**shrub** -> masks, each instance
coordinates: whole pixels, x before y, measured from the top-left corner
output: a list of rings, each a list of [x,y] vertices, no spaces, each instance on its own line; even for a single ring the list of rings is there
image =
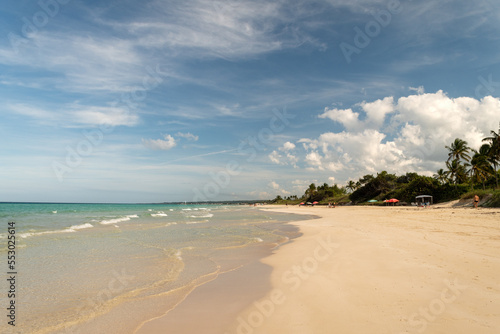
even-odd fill
[[[492,193],[492,197],[485,203],[482,205],[485,207],[494,208],[492,207],[499,208],[500,208],[500,190],[497,190]]]

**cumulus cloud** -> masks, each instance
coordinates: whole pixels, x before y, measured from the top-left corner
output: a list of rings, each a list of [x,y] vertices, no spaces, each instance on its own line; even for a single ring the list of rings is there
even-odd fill
[[[154,150],[169,150],[176,146],[177,144],[175,138],[170,135],[166,135],[165,134],[164,139],[153,139],[145,140],[147,139],[142,139],[143,144],[147,147]]]
[[[325,108],[325,112],[317,117],[332,120],[341,124],[349,131],[361,131],[367,128],[379,129],[383,124],[387,114],[391,114],[394,110],[393,97],[386,97],[386,98],[369,103],[364,101],[356,105],[356,106],[361,108],[365,115],[363,120],[360,119],[360,113],[354,111],[350,108],[346,109],[336,109],[338,108],[331,109]]]
[[[281,158],[283,157],[276,151],[273,151],[272,153],[268,155],[269,159],[275,164],[282,164]]]
[[[275,190],[278,190],[280,188],[279,183],[278,185],[275,181],[271,181],[269,184],[269,186]]]
[[[327,109],[318,117],[332,120],[343,125],[346,130],[339,132],[328,132],[321,134],[316,138],[303,138],[298,140],[305,152],[303,160],[306,167],[321,171],[335,172],[336,178],[346,180],[368,173],[373,173],[385,170],[397,173],[402,173],[414,171],[430,175],[443,166],[447,151],[444,146],[449,144],[457,137],[466,140],[471,147],[478,148],[481,144],[481,140],[493,129],[497,128],[500,115],[500,99],[488,96],[480,100],[468,97],[451,98],[441,90],[434,93],[424,93],[424,87],[414,89],[417,94],[399,98],[396,102],[392,96],[371,102],[362,102],[355,105],[360,110],[354,112],[352,108],[344,109]]]
[[[306,155],[305,159],[308,164],[312,166],[318,167],[319,169],[323,169],[322,164],[322,157],[315,151],[313,151]]]
[[[284,151],[289,151],[295,149],[296,145],[290,142],[286,142],[282,147],[281,150]]]
[[[361,128],[361,123],[359,120],[359,113],[353,112],[352,108],[346,109],[336,109],[338,108],[331,109],[325,108],[325,112],[317,117],[325,119],[326,118],[339,123],[343,125],[347,130],[351,131],[355,131]]]
[[[299,159],[293,153],[296,147],[296,145],[290,142],[286,142],[280,147],[269,154],[268,156],[272,163],[282,165],[291,165],[297,167],[297,163]]]
[[[164,139],[142,139],[143,144],[147,147],[151,149],[158,150],[170,150],[178,144],[179,140],[178,138],[181,138],[185,139],[189,141],[198,141],[199,137],[191,133],[185,133],[179,132],[175,134],[177,139],[170,135],[164,135]]]

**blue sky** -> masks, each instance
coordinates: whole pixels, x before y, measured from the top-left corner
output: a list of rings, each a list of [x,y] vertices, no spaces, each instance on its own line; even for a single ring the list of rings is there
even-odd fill
[[[0,143],[0,201],[129,202],[148,202],[269,198],[279,195],[301,195],[310,182],[344,185],[347,181],[384,170],[395,173],[418,172],[429,176],[444,165],[447,155],[444,147],[460,136],[477,149],[482,138],[498,128],[500,117],[500,4],[496,1],[325,0],[321,1],[200,1],[136,1],[22,0],[5,4],[0,11],[0,96],[2,100],[0,126],[3,139]]]

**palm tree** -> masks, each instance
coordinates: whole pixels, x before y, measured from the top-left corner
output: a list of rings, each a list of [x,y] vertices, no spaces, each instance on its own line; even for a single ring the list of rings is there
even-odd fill
[[[356,183],[352,180],[350,180],[346,186],[346,189],[349,189],[351,193],[352,192],[357,188]]]
[[[309,197],[315,194],[316,192],[316,185],[313,183],[311,183],[309,187],[306,191],[306,195],[310,196]]]
[[[448,179],[448,173],[441,168],[441,169],[438,170],[436,174],[433,175],[433,176],[440,184],[444,184],[447,183]]]
[[[480,152],[475,151],[470,163],[470,169],[469,171],[471,175],[471,191],[473,188],[474,181],[481,182],[483,186],[483,191],[485,188],[485,184],[484,184],[490,174],[491,175],[493,171],[488,160],[488,155],[491,147],[487,144],[481,145]]]
[[[489,144],[488,161],[492,164],[494,172],[495,180],[497,189],[499,185],[498,182],[497,167],[500,163],[500,128],[498,132],[498,133],[492,130],[490,131],[491,136],[489,137],[484,138],[483,141],[485,141],[489,142]]]
[[[447,175],[454,184],[455,185],[455,189],[457,189],[457,185],[459,181],[463,181],[464,176],[465,172],[465,166],[461,165],[458,159],[454,159],[451,163],[448,160],[446,163],[448,170],[446,173]]]
[[[467,142],[459,138],[456,138],[453,143],[449,146],[445,146],[449,151],[448,159],[447,161],[453,160],[457,160],[462,159],[467,162],[470,161],[470,157],[468,153],[471,149],[467,146]]]

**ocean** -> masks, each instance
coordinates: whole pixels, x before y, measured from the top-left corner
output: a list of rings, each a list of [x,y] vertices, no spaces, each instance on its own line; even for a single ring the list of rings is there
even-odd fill
[[[94,333],[129,333],[139,323],[153,316],[159,316],[174,308],[195,288],[215,278],[221,273],[235,269],[251,258],[268,254],[274,248],[300,235],[298,228],[287,223],[307,218],[286,214],[264,212],[255,207],[237,205],[106,204],[60,204],[0,203],[0,254],[4,278],[0,287],[2,316],[1,333],[85,333],[92,327]],[[7,323],[12,312],[7,309],[14,301],[14,325]],[[8,239],[15,235],[15,246]]]

